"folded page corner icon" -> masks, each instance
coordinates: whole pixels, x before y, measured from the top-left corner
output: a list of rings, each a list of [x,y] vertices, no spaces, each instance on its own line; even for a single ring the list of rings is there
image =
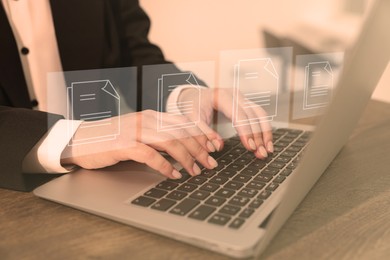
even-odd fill
[[[233,127],[241,125],[246,125],[255,124],[264,121],[272,121],[277,114],[277,109],[279,86],[279,77],[271,58],[261,58],[255,59],[240,60],[234,67],[234,89],[235,87],[233,106]],[[261,117],[257,117],[255,113],[249,112],[244,114],[240,113],[240,110],[251,110],[257,107],[261,107],[267,114],[267,116]],[[240,102],[242,96],[244,100]],[[253,115],[252,117],[247,115]]]
[[[79,127],[91,130],[88,135],[81,138],[76,138],[74,135],[69,145],[77,145],[104,141],[113,140],[120,134],[120,118],[112,118],[120,115],[120,96],[109,79],[105,80],[86,81],[76,82],[72,82],[70,87],[67,88],[67,94],[68,104],[67,108],[68,112],[68,119],[73,120],[79,120],[84,121]],[[70,123],[69,126],[69,132],[73,133],[74,124]]]
[[[309,62],[305,68],[304,96],[303,110],[310,109],[320,108],[326,106],[330,102],[332,94],[333,86],[333,71],[329,61],[322,61],[320,62]]]
[[[194,113],[194,109],[200,109],[200,87],[196,78],[192,72],[181,72],[183,73],[162,74],[161,78],[158,79],[158,104],[157,104],[159,115],[158,113],[157,128],[158,131],[165,131],[184,128],[191,127],[195,126],[200,120],[199,115],[200,115],[199,110],[195,115],[197,116],[190,122],[172,122],[168,117],[175,116],[190,116]],[[196,101],[168,102],[167,97],[173,92],[175,88],[182,85],[189,85],[193,88],[197,90],[198,98],[196,99],[199,104],[195,104]],[[169,114],[162,112],[167,111]]]

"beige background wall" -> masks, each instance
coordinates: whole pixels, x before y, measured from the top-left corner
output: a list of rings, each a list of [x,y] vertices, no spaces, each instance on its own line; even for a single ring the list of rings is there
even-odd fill
[[[345,2],[338,0],[275,0],[271,1],[261,0],[245,0],[241,1],[227,0],[140,0],[141,4],[152,20],[150,39],[162,48],[167,58],[176,62],[188,62],[210,60],[217,60],[220,50],[256,48],[264,46],[261,30],[265,27],[287,28],[298,21],[304,20],[313,25],[327,22],[337,30],[344,30],[346,35],[354,33],[348,23],[343,26],[334,26],[331,21],[342,15],[348,14],[352,21],[359,20],[359,15],[368,0],[344,0]],[[374,98],[390,102],[390,65],[386,71],[372,98]]]

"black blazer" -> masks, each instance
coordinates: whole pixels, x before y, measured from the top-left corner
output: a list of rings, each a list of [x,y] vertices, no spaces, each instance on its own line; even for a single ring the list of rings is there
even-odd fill
[[[150,25],[150,21],[139,5],[138,0],[50,0],[63,71],[135,66],[139,66],[140,74],[142,65],[167,63],[160,49],[149,42],[147,37]],[[32,105],[28,93],[15,40],[2,5],[0,4],[0,144],[0,187],[21,190],[30,190],[48,179],[47,175],[23,174],[21,167],[25,156],[47,131],[61,116],[31,110]],[[155,109],[155,104],[149,104],[145,103],[135,109]],[[157,95],[156,89],[147,90],[147,95]],[[142,91],[139,83],[138,100],[141,100]],[[157,82],[157,78],[148,78],[152,83]],[[171,71],[178,71],[172,64]],[[151,88],[156,88],[156,84],[149,84]],[[158,97],[150,97],[149,100],[156,100]]]

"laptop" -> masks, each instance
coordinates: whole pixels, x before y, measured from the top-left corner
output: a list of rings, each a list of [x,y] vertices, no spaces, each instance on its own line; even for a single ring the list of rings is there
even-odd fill
[[[126,162],[107,168],[93,171],[81,169],[53,180],[34,190],[36,196],[53,201],[113,220],[233,257],[242,258],[261,254],[271,240],[312,187],[347,141],[370,97],[389,61],[390,55],[390,33],[387,27],[390,23],[390,0],[377,0],[372,7],[354,47],[348,53],[344,68],[331,102],[316,128],[302,125],[291,125],[287,128],[274,129],[275,154],[264,161],[259,160],[244,151],[237,137],[226,140],[226,146],[223,151],[213,155],[218,158],[219,166],[213,171],[203,170],[201,175],[194,177],[188,176],[182,171],[184,177],[179,180],[168,180],[141,164]]]

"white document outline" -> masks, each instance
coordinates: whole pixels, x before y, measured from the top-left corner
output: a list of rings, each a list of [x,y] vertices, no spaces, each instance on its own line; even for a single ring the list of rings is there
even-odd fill
[[[118,93],[108,78],[105,80],[83,81],[77,82],[72,82],[71,87],[67,87],[67,115],[70,120],[79,120],[84,121],[78,128],[89,128],[107,125],[111,124],[112,111],[105,111],[85,114],[81,114],[80,117],[84,117],[84,119],[74,119],[72,110],[74,112],[73,105],[74,95],[73,91],[74,85],[79,84],[84,84],[100,82],[105,82],[106,84],[100,89],[108,94],[118,100],[118,115],[120,115],[120,97]],[[115,140],[118,135],[120,135],[120,117],[118,117],[118,125],[117,132],[110,135],[92,137],[75,140],[73,134],[75,131],[74,124],[68,123],[68,133],[72,136],[71,141],[67,145],[72,146],[86,144],[100,142],[104,141]],[[80,101],[91,101],[96,99],[96,93],[94,94],[86,94],[80,95]],[[114,94],[105,89],[109,86],[114,93]],[[99,119],[95,121],[86,122],[85,121],[89,119]]]
[[[309,62],[307,66],[305,66],[305,77],[303,110],[320,108],[325,106],[329,103],[332,96],[333,85],[334,83],[334,77],[332,68],[329,61],[322,61],[320,62]],[[309,77],[310,77],[309,73],[310,65],[314,65],[315,64],[324,64],[323,69],[329,73],[331,79],[329,80],[331,81],[330,86],[326,85],[313,86],[309,86]],[[324,95],[329,96],[329,101],[327,102],[312,104],[308,104],[308,101],[310,97],[311,96],[315,97],[320,96],[326,96]],[[312,92],[313,91],[308,89],[311,88],[309,89],[315,88],[314,93],[315,91],[314,95],[311,94]],[[319,76],[318,72],[317,74],[312,76]]]
[[[200,121],[200,97],[201,99],[199,83],[196,78],[192,72],[185,72],[181,73],[162,74],[158,81],[158,110],[157,131],[165,131],[185,128],[192,127],[196,126]],[[163,126],[164,96],[164,77],[171,77],[177,75],[188,75],[186,82],[198,90],[198,118],[194,121],[189,122],[185,123],[174,124],[169,126]],[[187,101],[185,102],[179,102],[171,105],[171,115],[184,115],[192,112],[192,107],[194,106],[193,101]],[[179,85],[171,85],[167,87],[169,92],[174,90],[171,90],[175,88]],[[191,78],[195,81],[196,85],[192,84],[190,80]],[[170,105],[171,104],[167,104],[167,110]]]
[[[232,127],[255,124],[261,122],[273,121],[274,117],[278,116],[277,115],[277,109],[279,89],[279,77],[276,70],[274,66],[271,58],[259,58],[255,59],[247,59],[239,60],[237,64],[234,65],[234,81],[233,112],[233,116]],[[266,61],[264,68],[267,71],[276,79],[276,85],[275,108],[275,113],[272,115],[267,115],[266,117],[243,119],[245,120],[238,120],[238,100],[240,96],[240,81],[239,83],[240,64],[243,62],[250,62],[253,61]],[[249,106],[244,107],[244,109],[256,106],[262,106],[255,103],[262,103],[268,100],[270,102],[272,101],[269,99],[263,99],[271,96],[271,91],[260,91],[262,92],[250,93],[244,93],[244,98],[245,100],[244,105],[248,104]],[[246,79],[258,79],[258,72],[248,72],[250,73],[245,73]],[[270,64],[272,67],[273,72],[267,68]],[[256,102],[251,101],[253,100],[260,99]],[[270,105],[270,103],[266,103],[262,105]],[[255,97],[249,97],[253,95]]]

